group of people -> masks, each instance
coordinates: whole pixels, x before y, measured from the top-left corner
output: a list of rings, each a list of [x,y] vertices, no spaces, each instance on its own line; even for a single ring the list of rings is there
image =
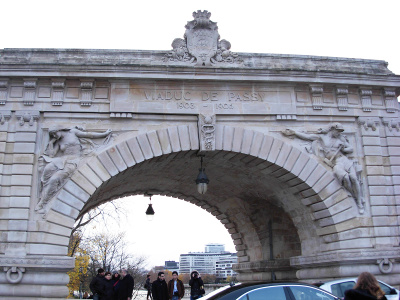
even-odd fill
[[[90,284],[90,289],[93,294],[93,299],[98,300],[131,300],[132,298],[134,286],[134,280],[132,276],[128,273],[126,269],[122,269],[121,275],[116,271],[112,272],[107,272],[103,269],[98,269],[97,276],[93,278]]]
[[[90,284],[90,289],[93,294],[93,299],[98,300],[131,300],[133,295],[134,283],[133,277],[128,273],[126,269],[122,270],[121,275],[115,271],[113,273],[107,272],[103,269],[98,269],[97,276],[93,278]],[[151,283],[149,274],[143,287],[148,291],[147,296],[147,300],[181,300],[185,294],[185,290],[183,282],[178,278],[178,274],[175,270],[172,274],[173,279],[166,283],[164,272],[159,272],[156,280]],[[200,275],[197,271],[192,271],[189,283],[191,290],[191,300],[195,300],[201,297],[204,293],[203,282]]]
[[[178,278],[178,274],[175,270],[172,274],[172,278],[167,284],[165,280],[165,276],[164,272],[159,272],[156,280],[150,283],[150,275],[147,275],[145,286],[144,287],[148,290],[147,296],[147,300],[181,300],[185,294],[185,290],[183,282]],[[204,293],[203,282],[200,275],[197,271],[193,271],[190,276],[189,285],[191,287],[190,300],[195,300],[201,297]]]
[[[128,273],[126,269],[122,269],[122,274],[106,272],[100,268],[96,277],[94,277],[90,284],[90,288],[93,294],[93,299],[98,300],[131,300],[133,295],[134,281],[132,276]],[[183,282],[178,278],[178,274],[175,270],[172,274],[172,279],[167,283],[165,280],[165,276],[164,272],[159,272],[156,281],[150,282],[150,275],[148,275],[144,286],[147,291],[147,300],[181,300],[185,294],[185,290]],[[384,293],[374,275],[368,272],[364,272],[359,275],[354,289],[346,290],[344,300],[387,300]],[[204,292],[203,282],[198,271],[193,271],[190,276],[189,285],[191,287],[190,300],[195,300],[203,296]]]

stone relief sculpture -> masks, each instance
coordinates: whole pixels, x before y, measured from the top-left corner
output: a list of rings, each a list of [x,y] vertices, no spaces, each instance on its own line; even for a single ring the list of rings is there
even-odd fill
[[[110,136],[111,130],[99,133],[86,131],[80,127],[72,127],[74,128],[58,129],[49,131],[50,140],[43,154],[39,159],[39,170],[41,184],[40,189],[40,200],[35,209],[38,213],[44,213],[46,204],[50,201],[66,182],[78,166],[79,162],[82,157],[91,153],[94,149],[99,147],[90,139],[108,138],[103,141],[105,145],[108,141]]]
[[[242,61],[237,54],[230,51],[231,45],[227,40],[223,40],[219,41],[220,36],[219,36],[217,23],[210,20],[211,13],[207,11],[202,11],[193,12],[194,20],[188,22],[185,27],[186,29],[183,39],[178,38],[173,41],[172,46],[173,50],[165,55],[164,60],[165,62],[172,61],[177,62],[179,61],[192,63],[198,66],[209,66],[221,63],[242,63]]]
[[[224,39],[223,38],[218,44],[217,54],[213,57],[210,59],[213,64],[220,62],[234,63],[238,58],[238,54],[234,53],[230,51],[231,46],[230,42]]]
[[[180,38],[175,38],[171,45],[173,49],[170,53],[166,54],[166,59],[164,60],[177,61],[184,61],[184,62],[188,61],[192,62],[196,59],[188,52],[188,50],[186,46],[186,41]]]
[[[208,115],[200,114],[199,117],[199,123],[200,137],[201,141],[200,143],[201,151],[208,151],[215,150],[215,122],[216,118],[215,115]]]
[[[282,131],[282,134],[289,137],[294,136],[311,142],[311,147],[305,149],[321,158],[326,164],[332,168],[335,175],[341,184],[354,198],[361,214],[364,212],[364,200],[361,185],[362,185],[361,176],[361,167],[353,160],[348,157],[354,151],[347,137],[343,134],[344,128],[340,123],[334,123],[325,129],[319,129],[316,134],[299,132],[289,129]]]

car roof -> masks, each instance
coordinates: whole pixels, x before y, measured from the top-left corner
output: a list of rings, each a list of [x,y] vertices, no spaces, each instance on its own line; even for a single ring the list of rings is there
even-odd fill
[[[330,281],[322,282],[315,283],[314,285],[319,286],[321,286],[325,284],[334,284],[343,282],[348,281],[352,281],[356,282],[357,280],[357,278],[355,277],[353,278],[344,278]]]
[[[279,281],[278,281],[253,281],[255,282],[251,282],[237,283],[230,287],[233,289],[239,289],[247,287],[262,286],[266,286],[285,285],[300,285],[307,286],[315,288],[315,286],[311,284],[302,282]]]
[[[224,289],[217,290],[205,296],[206,299],[210,298],[211,299],[215,297],[219,298],[225,295],[237,292],[241,294],[245,293],[256,288],[272,286],[277,286],[288,285],[293,286],[295,285],[308,286],[308,287],[320,290],[317,286],[307,283],[299,282],[277,281],[258,281],[256,282],[252,282],[238,283],[232,286],[223,287]],[[322,291],[330,293],[324,290],[321,290]]]

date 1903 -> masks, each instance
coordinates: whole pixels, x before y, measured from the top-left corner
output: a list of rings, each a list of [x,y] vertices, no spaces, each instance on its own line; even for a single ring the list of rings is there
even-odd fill
[[[196,107],[197,106],[193,103],[181,102],[177,102],[176,104],[178,109],[195,109]]]

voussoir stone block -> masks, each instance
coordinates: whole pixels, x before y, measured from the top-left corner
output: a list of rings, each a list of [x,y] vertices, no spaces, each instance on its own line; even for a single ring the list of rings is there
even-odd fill
[[[308,160],[308,161],[298,176],[301,179],[306,182],[307,182],[307,180],[314,171],[317,168],[318,164],[316,161],[312,160]],[[320,168],[318,168],[317,173],[318,171],[321,175],[322,169]]]
[[[70,228],[72,229],[74,225],[75,221],[75,219],[69,216],[61,214],[58,212],[51,210],[50,210],[47,215],[47,220],[56,224],[59,224],[65,227]]]
[[[54,205],[52,207],[53,210],[67,216],[69,216],[75,219],[79,214],[79,210],[77,210],[71,206],[63,202],[59,201],[55,201]]]
[[[101,178],[86,164],[79,168],[79,172],[88,180],[89,180],[92,185],[96,187],[99,187],[103,182]]]
[[[190,144],[190,149],[193,150],[199,150],[199,139],[197,127],[193,126],[195,125],[190,124],[188,127],[189,132]]]
[[[104,182],[111,178],[111,176],[109,173],[103,165],[97,158],[93,158],[87,162],[87,164],[92,171]]]
[[[223,136],[222,150],[228,151],[232,151],[233,140],[235,129],[234,127],[229,127],[225,126],[223,130],[224,135]]]
[[[111,176],[114,176],[118,174],[119,172],[119,171],[106,151],[99,154],[98,157],[100,161]]]
[[[71,178],[72,181],[74,182],[81,188],[89,195],[93,194],[95,192],[96,188],[88,179],[79,172],[75,172]]]
[[[172,149],[170,143],[167,129],[161,129],[157,131],[158,138],[161,148],[163,154],[168,154],[172,152]]]
[[[232,151],[237,152],[241,152],[242,145],[244,133],[244,129],[239,127],[236,127],[234,131],[234,133],[232,143]]]
[[[274,138],[270,136],[264,136],[263,139],[261,146],[261,148],[258,154],[258,156],[261,160],[262,159],[266,160],[269,154],[274,141]]]
[[[170,127],[166,130],[168,130],[168,134],[169,136],[172,149],[172,152],[179,152],[181,149],[180,141],[179,139],[179,135],[178,131],[176,127]]]
[[[147,133],[147,137],[153,153],[155,157],[157,157],[163,154],[162,151],[160,143],[158,139],[157,133],[154,131]]]
[[[122,157],[123,160],[127,167],[131,167],[136,164],[136,163],[129,149],[127,144],[124,142],[122,143],[121,143],[116,146],[118,150],[118,151]]]
[[[124,161],[121,155],[116,147],[112,147],[107,150],[107,152],[108,154],[113,163],[117,168],[119,172],[121,172],[127,169],[127,166]]]
[[[73,181],[71,180],[64,185],[64,189],[81,200],[81,201],[86,202],[88,199],[90,195],[83,189]]]
[[[191,143],[189,133],[188,126],[184,125],[180,125],[179,127],[178,125],[179,138],[182,151],[187,151],[191,149]],[[157,156],[156,154],[155,156]]]
[[[86,204],[82,200],[76,197],[70,193],[63,189],[57,196],[57,199],[71,206],[76,209],[80,210]]]

